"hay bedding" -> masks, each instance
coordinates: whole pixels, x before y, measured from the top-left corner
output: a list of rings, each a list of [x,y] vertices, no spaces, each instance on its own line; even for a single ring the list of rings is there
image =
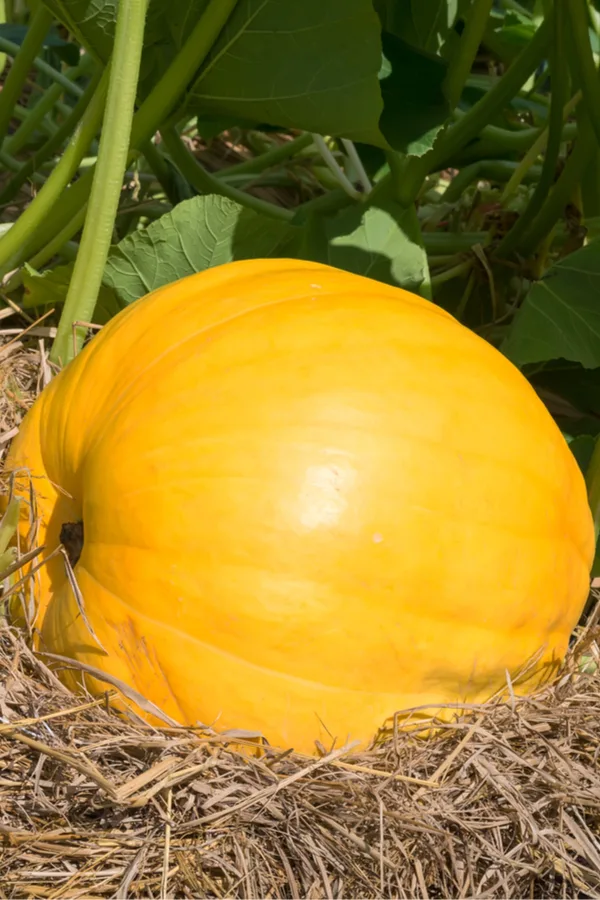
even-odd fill
[[[119,718],[105,707],[110,698],[96,700],[68,693],[41,659],[34,656],[16,633],[4,626],[0,633],[0,894],[7,898],[287,897],[318,898],[345,897],[595,897],[600,895],[600,676],[566,674],[554,689],[531,700],[477,709],[442,729],[437,739],[425,741],[408,734],[394,736],[379,748],[357,756],[340,750],[314,759],[269,750],[259,759],[227,746],[221,739],[182,729],[158,729]]]
[[[593,614],[557,684],[532,698],[458,711],[455,723],[442,725],[436,739],[420,740],[416,734],[396,733],[371,751],[357,755],[344,748],[324,748],[321,757],[310,758],[266,748],[258,758],[214,735],[188,729],[155,729],[134,718],[120,718],[110,710],[112,686],[100,700],[68,692],[52,670],[58,662],[33,654],[20,635],[0,620],[0,898],[294,897],[299,898],[600,897],[600,686],[597,615]],[[6,437],[49,374],[42,339],[0,355],[0,428]],[[590,660],[588,675],[580,673],[583,654]]]

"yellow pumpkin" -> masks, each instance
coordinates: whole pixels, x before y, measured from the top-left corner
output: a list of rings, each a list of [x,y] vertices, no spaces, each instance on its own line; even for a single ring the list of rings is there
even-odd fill
[[[327,745],[355,739],[364,744],[397,710],[487,699],[534,659],[521,691],[537,685],[556,671],[587,596],[595,538],[583,478],[558,428],[526,380],[501,354],[438,307],[407,292],[323,265],[286,260],[257,260],[220,266],[157,290],[119,314],[47,388],[26,418],[12,448],[7,468],[32,472],[40,537],[51,554],[65,523],[83,522],[85,542],[74,572],[85,604],[82,616],[59,554],[38,574],[38,645],[105,671],[130,685],[180,722],[260,731],[275,745],[311,751],[317,738]],[[87,686],[101,691],[107,686],[90,678]],[[16,478],[26,498],[27,478]]]

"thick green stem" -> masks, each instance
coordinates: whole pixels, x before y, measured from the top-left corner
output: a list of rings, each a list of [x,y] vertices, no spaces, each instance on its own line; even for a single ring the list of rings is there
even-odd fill
[[[542,207],[554,182],[562,138],[564,107],[568,100],[569,88],[569,78],[567,66],[567,56],[564,38],[565,21],[564,12],[564,0],[556,0],[553,21],[554,38],[551,53],[551,101],[548,130],[548,140],[540,179],[527,207],[501,242],[495,254],[500,258],[508,258],[519,246],[522,238]]]
[[[533,254],[540,243],[550,232],[562,214],[582,176],[593,156],[596,146],[594,130],[587,116],[580,124],[580,134],[573,150],[567,161],[563,170],[552,191],[543,204],[541,209],[531,226],[520,241],[519,248],[519,254],[524,257]]]
[[[237,0],[210,0],[200,19],[183,47],[144,102],[133,118],[130,145],[130,151],[141,148],[147,140],[151,139],[178,102],[204,61],[236,4]],[[53,211],[53,227],[49,232],[42,228],[36,236],[34,245],[29,248],[29,252],[43,252],[44,242],[53,240],[53,236],[58,231],[66,235],[65,241],[70,239],[80,227],[78,223],[81,212],[88,200],[95,170],[89,169],[70,188],[59,207]],[[133,158],[131,151],[127,162]]]
[[[0,147],[3,142],[8,130],[14,107],[17,103],[30,70],[38,52],[42,46],[53,20],[51,14],[41,2],[32,18],[24,40],[21,46],[11,43],[11,50],[7,48],[0,39],[0,50],[7,50],[13,57],[13,63],[0,93]]]
[[[443,195],[443,202],[453,203],[457,202],[465,191],[475,180],[484,179],[501,183],[509,180],[518,167],[518,163],[502,160],[481,160],[460,170],[450,183]],[[537,181],[541,174],[541,166],[533,166],[528,170],[523,179],[526,183]]]
[[[473,0],[471,7],[468,11],[466,18],[466,25],[457,48],[453,54],[444,84],[445,93],[451,107],[456,106],[459,101],[466,82],[471,72],[472,65],[487,26],[492,6],[494,0]]]
[[[458,277],[460,277],[470,272],[474,264],[474,258],[471,258],[460,263],[450,268],[445,269],[432,275],[430,280],[432,289],[433,289]]]
[[[511,132],[507,129],[493,129],[489,125],[481,133],[480,138],[473,142],[458,153],[441,161],[436,168],[440,170],[449,166],[459,168],[464,165],[483,159],[502,159],[506,157],[507,153],[520,155],[529,152],[530,148],[536,144],[546,131],[535,129],[527,129]],[[562,142],[574,141],[577,136],[577,125],[573,122],[569,122],[564,125],[562,132]]]
[[[491,145],[497,145],[499,149],[518,152],[523,152],[537,140],[544,132],[546,125],[542,127],[520,127],[514,130],[493,125],[486,125],[481,131],[477,138],[481,141],[485,141]],[[563,140],[572,139],[576,133],[576,125],[568,123],[563,126]],[[459,121],[469,114],[457,109],[454,114],[454,118]],[[574,105],[567,108],[570,113],[578,101],[574,99]]]
[[[518,165],[505,188],[502,197],[502,201],[505,202],[515,193],[519,186],[525,178],[530,168],[532,168],[538,158],[546,149],[548,141],[548,127],[546,127],[527,151],[525,155]],[[581,92],[577,91],[563,109],[563,120],[567,118],[576,107],[581,99]],[[563,127],[561,143],[565,141],[565,130]],[[575,139],[576,135],[575,133],[572,138],[566,138],[569,140]]]
[[[230,166],[220,170],[217,174],[219,178],[227,178],[233,175],[262,172],[270,167],[280,164],[302,150],[308,147],[314,142],[311,133],[303,133],[297,137],[273,148],[262,154],[237,165]]]
[[[60,161],[35,199],[23,212],[8,233],[0,239],[0,271],[3,275],[20,264],[39,248],[38,240],[41,233],[49,240],[61,227],[57,212],[67,201],[70,191],[64,191],[77,169],[101,123],[106,91],[108,69],[104,74],[77,131]]]
[[[431,151],[420,158],[410,158],[404,169],[401,180],[401,191],[398,198],[402,205],[409,206],[415,199],[428,173],[437,170],[442,162],[462,149],[470,140],[474,139],[493,117],[500,110],[511,100],[534,70],[544,56],[552,34],[551,22],[546,18],[542,23],[529,43],[514,61],[508,70],[487,94],[482,97],[456,124],[446,130],[440,137]]]
[[[283,187],[298,188],[305,185],[308,189],[314,188],[314,181],[308,174],[304,175],[298,172],[298,177],[293,176],[283,168],[279,167],[273,171],[253,174],[249,173],[237,175],[231,175],[226,179],[227,183],[244,189],[250,186],[260,185],[260,187]],[[218,175],[217,171],[213,174]]]
[[[259,213],[275,218],[289,221],[293,218],[294,212],[275,205],[255,197],[236,188],[206,171],[199,161],[190,153],[173,127],[168,127],[161,130],[162,139],[171,157],[183,175],[200,194],[215,194],[224,196]]]
[[[26,162],[19,167],[17,173],[6,185],[0,194],[0,206],[8,202],[14,197],[21,187],[43,164],[47,160],[55,154],[74,131],[91,102],[101,77],[102,70],[97,67],[82,95],[73,107],[69,115],[47,141],[40,148],[30,155]]]
[[[7,138],[2,149],[13,155],[18,154],[39,127],[47,114],[51,112],[64,92],[63,86],[56,82],[46,90],[41,98],[28,112],[28,116],[14,134]],[[93,61],[90,56],[85,56],[77,66],[69,70],[66,75],[70,82],[89,72]]]
[[[565,6],[569,20],[574,52],[572,58],[573,64],[579,78],[583,96],[597,140],[600,144],[600,85],[589,37],[587,0],[556,0],[557,8],[562,10]]]
[[[428,256],[433,257],[467,252],[473,247],[478,244],[485,245],[489,240],[490,232],[431,232],[423,231],[422,236],[423,244]]]
[[[108,90],[97,163],[80,246],[51,354],[52,362],[67,364],[85,337],[85,328],[77,328],[74,349],[72,331],[75,321],[91,321],[94,311],[110,246],[115,218],[128,159],[131,130],[143,43],[147,0],[119,0],[114,46],[111,60]]]

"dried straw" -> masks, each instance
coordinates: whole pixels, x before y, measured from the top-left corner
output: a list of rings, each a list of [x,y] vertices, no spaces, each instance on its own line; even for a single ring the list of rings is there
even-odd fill
[[[588,897],[600,894],[600,675],[567,672],[553,689],[528,700],[486,707],[441,727],[437,738],[426,740],[404,733],[365,754],[353,755],[342,748],[318,759],[266,750],[261,758],[251,757],[218,738],[180,728],[157,729],[117,717],[109,708],[110,695],[96,701],[69,693],[15,631],[0,628],[0,794],[0,893],[7,898],[146,897]]]
[[[591,897],[600,896],[600,691],[598,606],[580,637],[557,684],[534,697],[472,708],[425,741],[415,733],[398,733],[365,754],[338,747],[316,759],[266,748],[261,756],[253,756],[221,737],[179,727],[160,728],[117,716],[109,707],[116,688],[98,700],[68,692],[51,667],[60,663],[32,652],[21,635],[0,621],[0,898],[108,898],[289,897],[296,898]],[[43,382],[44,349],[27,340],[17,353],[0,358],[0,377],[17,383],[21,401],[26,407]],[[1,429],[15,429],[20,417],[1,388]]]

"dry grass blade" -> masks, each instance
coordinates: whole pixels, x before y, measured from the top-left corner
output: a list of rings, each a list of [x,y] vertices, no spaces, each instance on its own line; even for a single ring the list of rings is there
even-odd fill
[[[160,895],[161,900],[167,900],[168,896],[169,867],[170,853],[171,827],[170,819],[172,807],[172,790],[168,789],[167,796],[166,812],[167,820],[165,824],[164,850],[163,861],[163,868]]]
[[[395,772],[384,771],[376,769],[356,763],[351,763],[340,760],[336,760],[333,765],[344,768],[349,771],[380,777],[381,778],[392,779],[426,787],[437,787],[437,781],[430,779],[422,779],[413,777]]]
[[[40,654],[50,660],[54,660],[72,668],[78,669],[91,675],[97,680],[106,682],[116,688],[126,697],[146,712],[171,726],[179,727],[180,723],[170,717],[166,714],[153,703],[145,698],[137,691],[119,679],[95,667],[61,655],[40,651]]]
[[[87,616],[85,609],[85,603],[78,584],[76,578],[75,574],[68,555],[64,547],[59,547],[63,560],[65,569],[71,590],[75,598],[79,613],[81,616],[90,635],[106,656],[108,653],[100,641]]]

